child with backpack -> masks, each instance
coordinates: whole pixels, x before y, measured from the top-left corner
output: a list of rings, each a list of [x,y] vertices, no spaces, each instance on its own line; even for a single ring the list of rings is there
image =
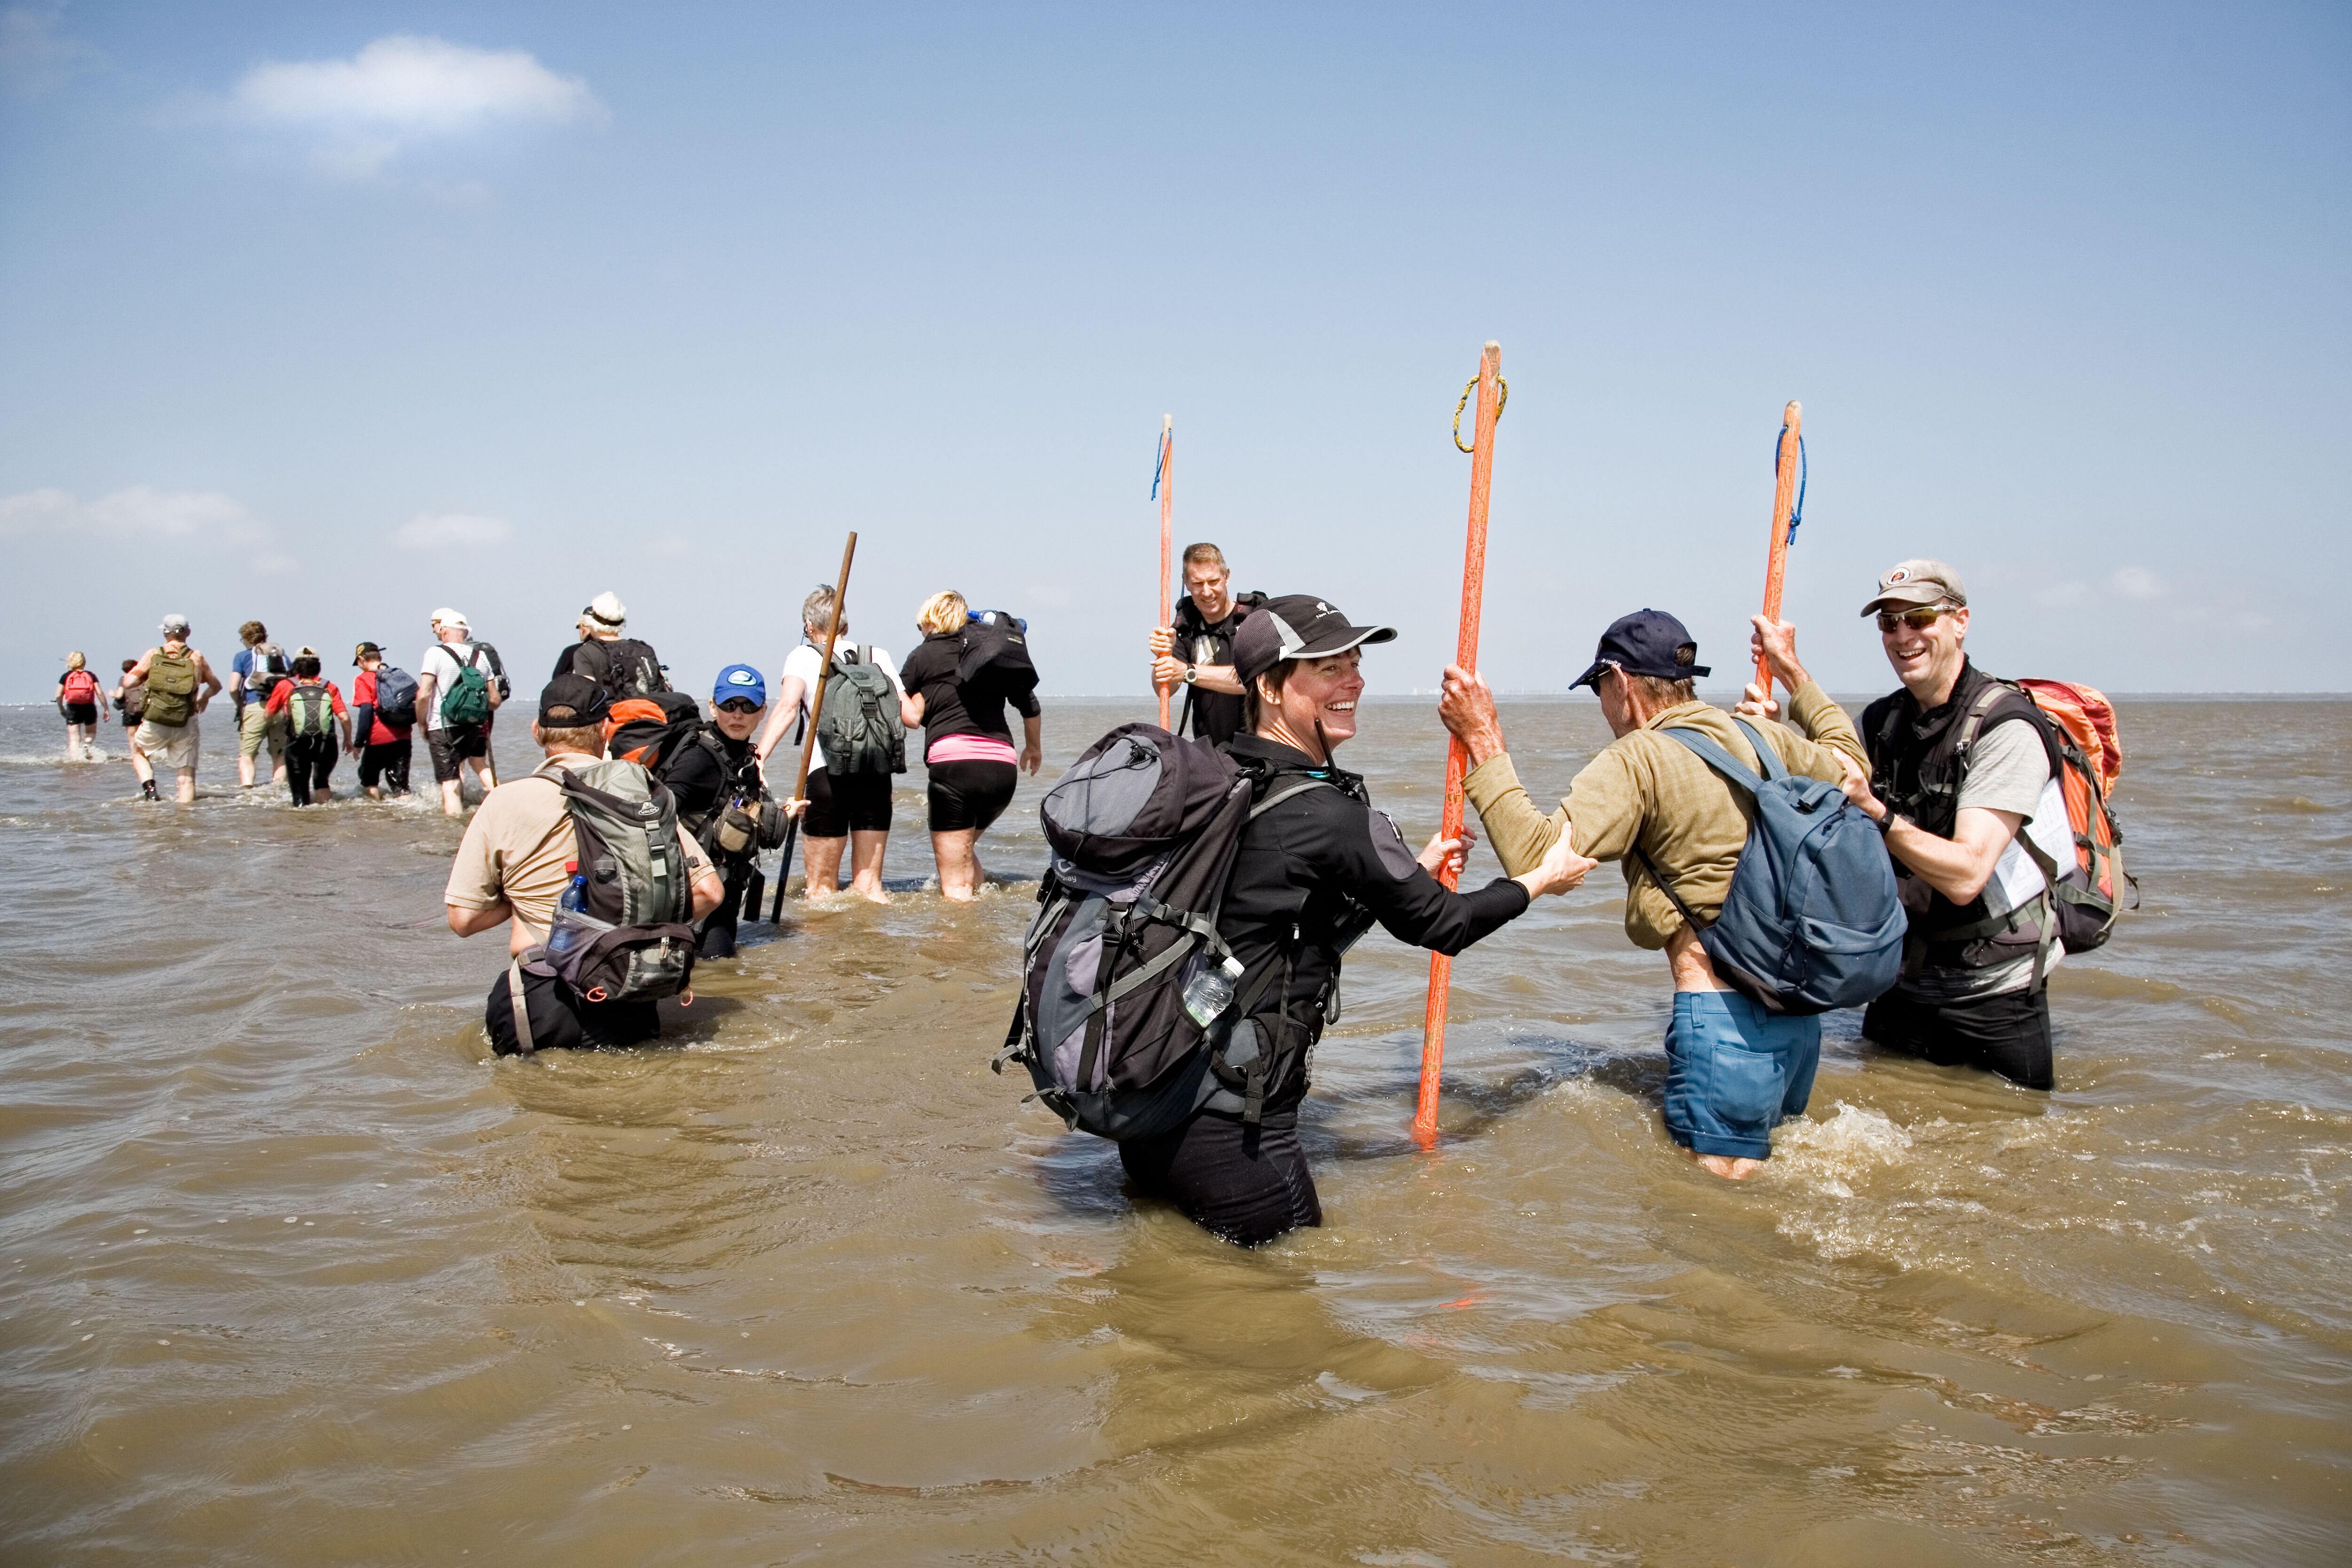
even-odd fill
[[[330,782],[340,751],[352,749],[352,726],[344,700],[333,683],[321,679],[321,660],[314,649],[306,646],[298,650],[291,666],[291,678],[276,685],[266,700],[268,711],[275,719],[282,717],[287,731],[287,778],[291,803],[299,807],[332,799]]]
[[[66,762],[101,761],[94,746],[102,694],[98,679],[88,669],[86,656],[79,650],[68,653],[66,672],[60,677],[58,705],[68,727],[65,754]]]
[[[354,654],[353,728],[360,788],[373,798],[409,795],[413,741],[419,686],[415,677],[384,662],[380,645],[371,641],[358,644]]]
[[[1673,1141],[1712,1174],[1742,1180],[1769,1157],[1772,1127],[1806,1109],[1819,1057],[1822,1010],[1865,1002],[1894,980],[1903,921],[1875,832],[1843,795],[1844,780],[1859,772],[1862,745],[1851,721],[1796,662],[1792,643],[1766,641],[1774,677],[1789,689],[1795,730],[1775,723],[1749,724],[1695,698],[1696,645],[1676,617],[1647,608],[1616,620],[1602,636],[1593,663],[1570,686],[1592,685],[1615,739],[1578,773],[1557,812],[1541,814],[1515,773],[1490,690],[1476,674],[1449,667],[1439,714],[1469,753],[1465,791],[1506,869],[1527,865],[1570,831],[1583,853],[1622,862],[1627,890],[1623,929],[1636,946],[1664,952],[1674,984],[1663,1120]]]

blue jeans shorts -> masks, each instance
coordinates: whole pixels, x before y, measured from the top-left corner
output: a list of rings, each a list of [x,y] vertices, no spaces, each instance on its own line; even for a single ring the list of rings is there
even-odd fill
[[[1769,1158],[1769,1130],[1783,1119],[1804,1111],[1820,1058],[1821,1018],[1775,1016],[1738,992],[1676,992],[1665,1047],[1669,1062],[1663,1118],[1675,1141],[1698,1153],[1757,1159]]]

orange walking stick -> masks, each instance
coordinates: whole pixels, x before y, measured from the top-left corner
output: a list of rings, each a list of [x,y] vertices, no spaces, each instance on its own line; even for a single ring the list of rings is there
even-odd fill
[[[1160,533],[1159,626],[1172,626],[1171,535],[1172,489],[1172,414],[1163,416],[1163,427],[1154,488],[1160,501]],[[1171,686],[1157,682],[1159,726],[1164,730],[1170,726]]]
[[[1499,372],[1499,343],[1490,341],[1485,345],[1475,387],[1477,402],[1474,442],[1468,449],[1473,459],[1456,664],[1475,672],[1479,638],[1495,428],[1507,392]],[[1450,979],[1451,959],[1441,953],[1432,953],[1424,1026],[1424,1038],[1412,1137],[1425,1149],[1434,1143]],[[1467,753],[1463,742],[1456,737],[1450,742],[1443,816],[1443,837],[1456,837],[1463,826]],[[1456,407],[1454,442],[1460,449],[1460,405]],[[1448,870],[1440,879],[1452,890],[1457,879]],[[1467,401],[1473,388],[1465,388],[1464,401]]]
[[[1791,400],[1787,405],[1776,452],[1776,486],[1763,608],[1763,614],[1773,621],[1780,618],[1787,552],[1801,518],[1802,487],[1800,476],[1802,455],[1801,403]],[[1768,663],[1759,654],[1757,663],[1757,682],[1768,701],[1771,697],[1772,680]]]
[[[817,728],[826,680],[831,671],[835,642],[843,621],[846,587],[852,566],[857,536],[854,530],[848,533],[839,574],[835,581],[833,605],[817,677],[810,690],[808,724],[792,796],[793,803],[803,800],[817,739]],[[801,819],[797,815],[789,822],[780,860],[771,924],[780,921],[785,889]]]

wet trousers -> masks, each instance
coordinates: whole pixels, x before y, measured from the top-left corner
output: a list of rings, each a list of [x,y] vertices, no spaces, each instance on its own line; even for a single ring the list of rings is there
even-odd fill
[[[338,747],[335,736],[301,735],[290,737],[285,743],[284,757],[290,798],[295,805],[313,805],[313,791],[326,791],[337,762]]]
[[[1260,1246],[1295,1228],[1321,1225],[1319,1203],[1298,1138],[1296,1110],[1267,1112],[1255,1128],[1235,1117],[1203,1110],[1170,1133],[1119,1143],[1122,1163],[1139,1194],[1172,1202],[1186,1216],[1221,1238],[1245,1247]]]
[[[723,892],[721,901],[702,922],[697,932],[697,952],[698,959],[722,959],[737,956],[737,928],[741,916],[744,895],[754,868],[754,862],[748,858],[723,865]]]
[[[1889,991],[1869,1005],[1864,1020],[1864,1036],[1885,1047],[1940,1065],[1988,1069],[2028,1089],[2045,1090],[2054,1088],[2053,1059],[2046,987],[2004,993],[1958,1003],[1925,1004]]]

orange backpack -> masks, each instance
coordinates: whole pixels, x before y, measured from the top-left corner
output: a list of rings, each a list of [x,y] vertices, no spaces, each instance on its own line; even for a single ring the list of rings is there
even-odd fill
[[[2013,682],[2027,694],[2056,731],[2060,761],[2059,777],[2076,850],[2076,867],[2065,869],[2044,866],[2057,901],[2062,939],[2069,952],[2102,945],[2121,910],[2120,886],[2130,881],[2121,850],[2122,837],[2109,802],[2121,771],[2124,755],[2112,704],[2102,692],[2086,686],[2044,679],[2024,679]]]

